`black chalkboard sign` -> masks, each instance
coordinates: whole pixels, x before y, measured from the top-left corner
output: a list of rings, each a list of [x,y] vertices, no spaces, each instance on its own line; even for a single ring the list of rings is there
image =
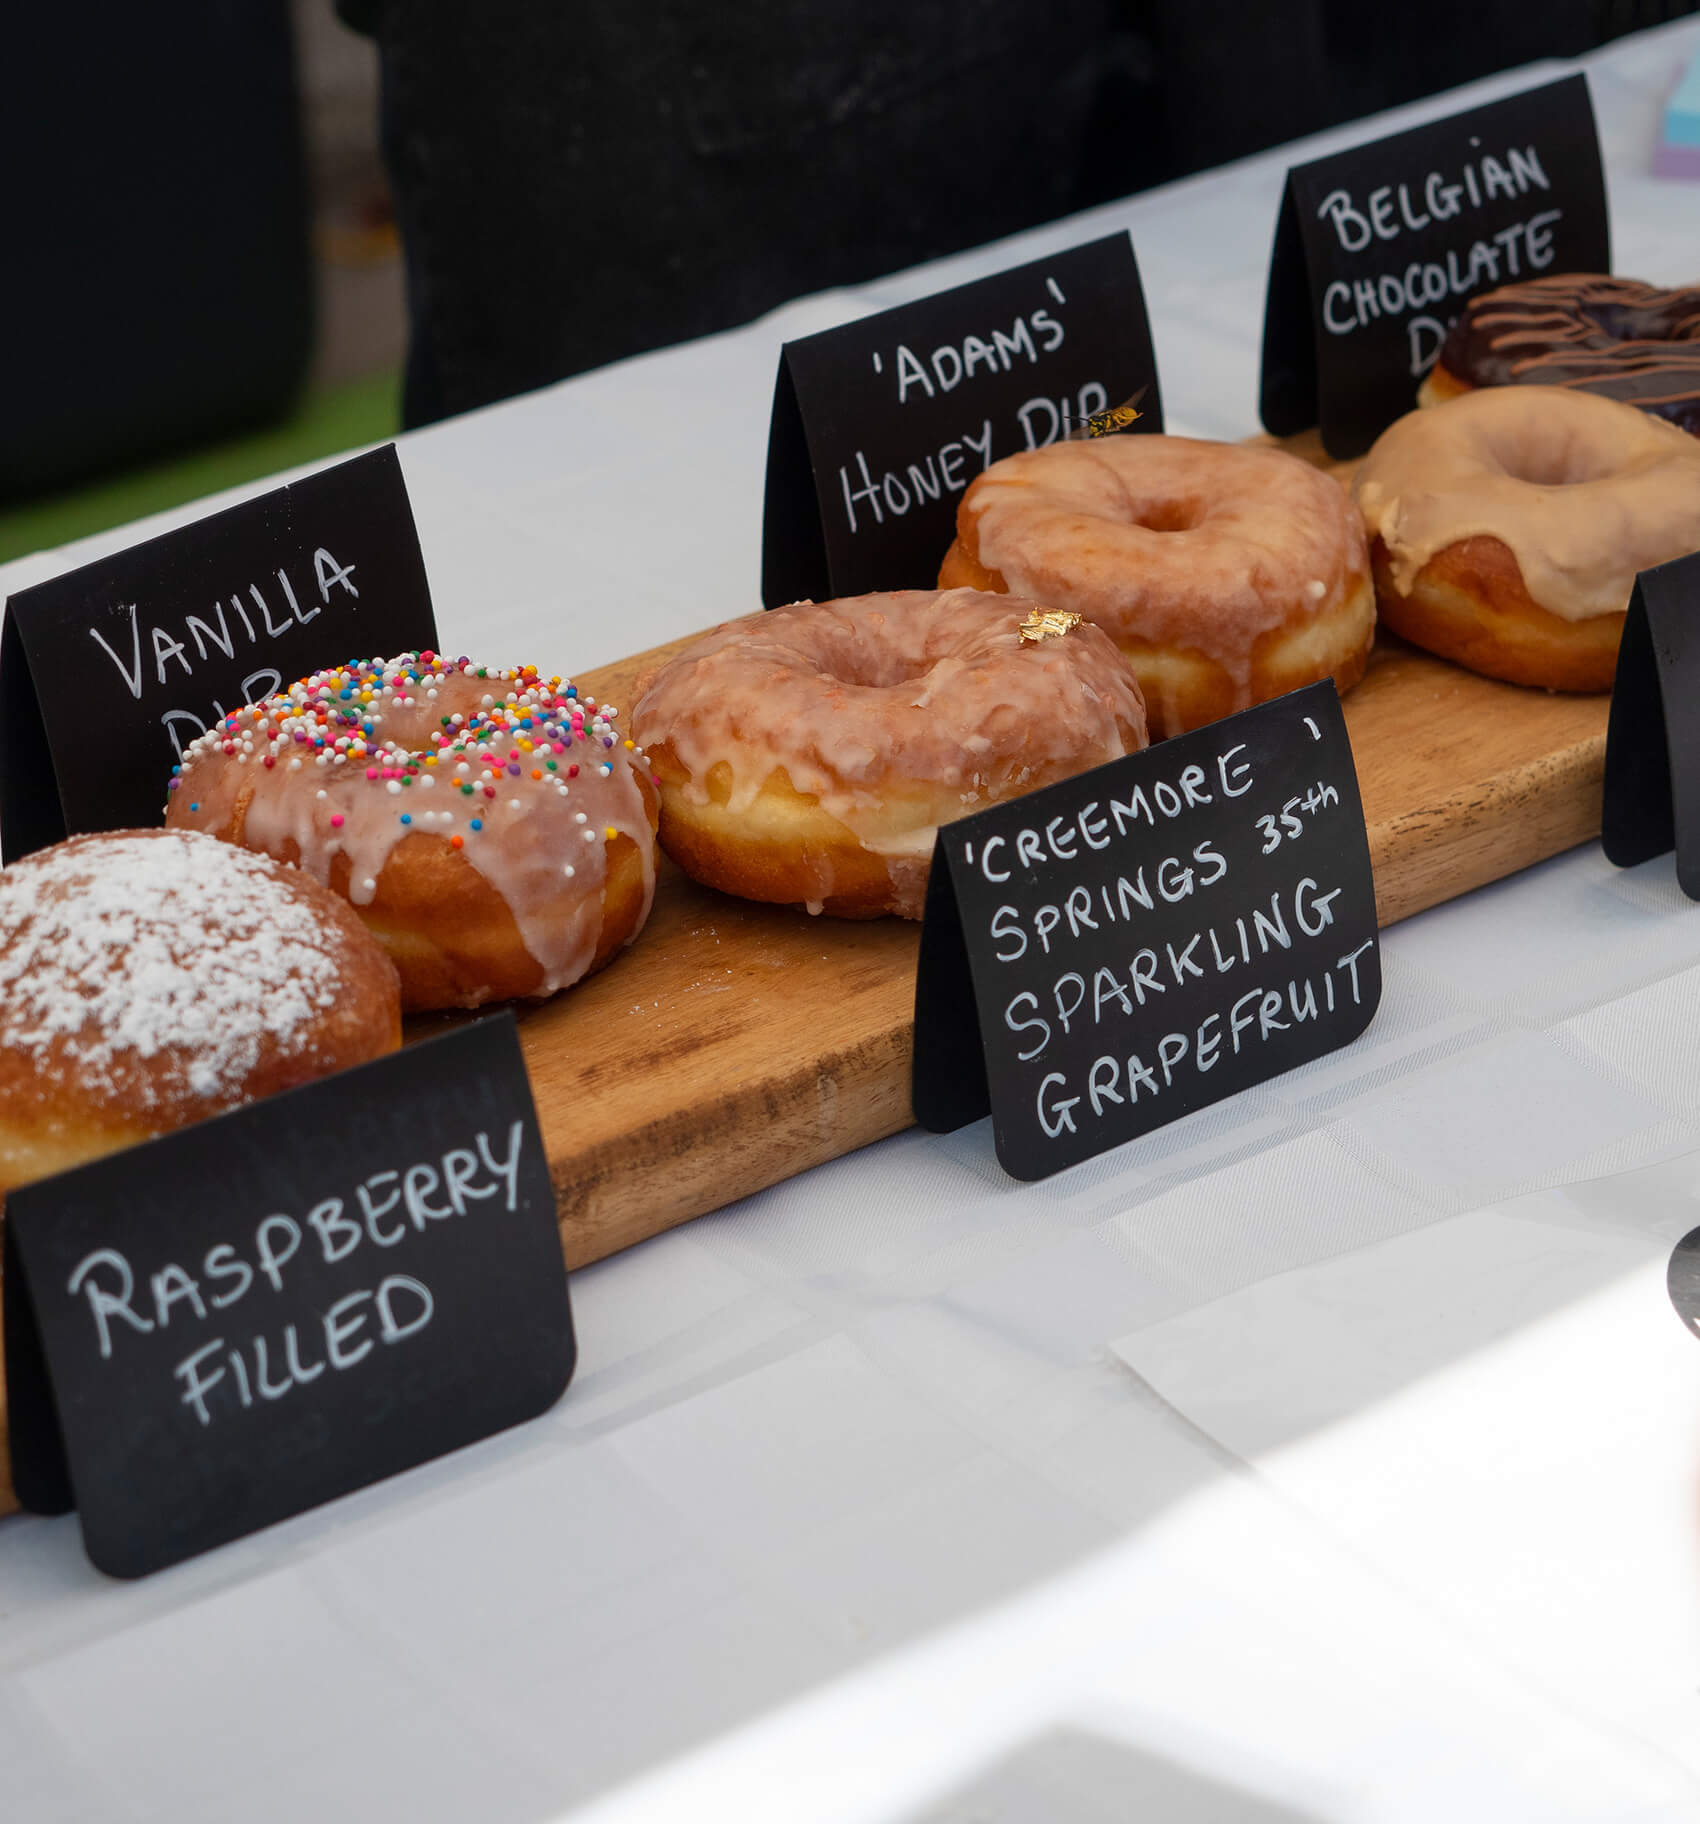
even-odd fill
[[[1638,574],[1631,598],[1620,645],[1608,725],[1602,810],[1602,847],[1610,862],[1627,868],[1675,848],[1677,881],[1689,898],[1700,899],[1700,552]]]
[[[436,646],[435,621],[413,516],[394,446],[386,446],[11,596],[0,641],[0,847],[7,862],[77,832],[156,824],[161,816],[170,770],[189,741],[219,717],[321,667],[350,659]]]
[[[1001,457],[1054,442],[1096,415],[1135,399],[1140,414],[1133,431],[1163,429],[1155,360],[1132,242],[1123,232],[786,345],[781,354],[772,410],[764,519],[762,593],[764,606],[901,588],[932,588],[954,534],[956,505],[972,478]]]
[[[944,1132],[991,1112],[998,1160],[1017,1179],[1039,1179],[1335,1049],[1364,1031],[1380,1002],[1381,972],[1368,844],[1349,741],[1334,685],[1326,681],[940,829],[930,875],[917,983],[912,1099],[920,1124]]]
[[[1610,271],[1607,202],[1587,79],[1580,74],[1289,170],[1277,225],[1266,300],[1260,407],[1266,429],[1282,437],[1318,424],[1327,453],[1340,460],[1361,455],[1388,424],[1415,406],[1417,389],[1465,301],[1482,291],[1545,273]]]
[[[9,1194],[6,1213],[5,1334],[13,1474],[21,1501],[41,1512],[78,1508],[89,1558],[113,1576],[140,1576],[545,1412],[566,1388],[576,1356],[553,1194],[512,1015],[502,1015]]]

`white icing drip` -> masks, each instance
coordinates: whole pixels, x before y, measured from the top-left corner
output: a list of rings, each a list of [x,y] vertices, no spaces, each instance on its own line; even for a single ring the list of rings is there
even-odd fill
[[[134,1092],[147,1107],[185,1096],[231,1099],[254,1068],[267,1041],[287,1056],[311,1049],[313,1021],[336,1000],[338,975],[322,914],[293,891],[272,862],[191,831],[160,831],[84,837],[29,856],[0,873],[0,1045],[42,1056],[52,1048],[73,1061],[85,1080],[105,1088],[127,1062],[168,1057],[168,1068],[154,1075],[134,1072]]]

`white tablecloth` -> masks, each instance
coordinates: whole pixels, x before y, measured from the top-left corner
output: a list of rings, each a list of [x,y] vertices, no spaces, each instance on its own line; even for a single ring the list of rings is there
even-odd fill
[[[135,1586],[107,1583],[82,1560],[73,1520],[0,1522],[0,1814],[29,1820],[544,1819],[1118,1820],[1679,1819],[1700,1811],[1700,1350],[1664,1297],[1663,1261],[1700,1216],[1700,925],[1665,860],[1618,874],[1590,847],[1387,932],[1383,1010],[1353,1048],[1039,1186],[1004,1179],[983,1124],[947,1138],[902,1135],[577,1275],[580,1375],[548,1418]],[[1125,225],[1135,233],[1173,429],[1230,438],[1252,432],[1266,261],[1285,164],[1561,73],[1542,65],[862,289],[805,299],[744,330],[630,362],[401,440],[446,646],[579,669],[754,607],[768,400],[781,341]],[[1700,31],[1689,24],[1630,39],[1587,61],[1606,154],[1618,271],[1679,282],[1700,267],[1700,189],[1647,177],[1660,98]],[[0,568],[8,591],[205,510],[198,507]]]

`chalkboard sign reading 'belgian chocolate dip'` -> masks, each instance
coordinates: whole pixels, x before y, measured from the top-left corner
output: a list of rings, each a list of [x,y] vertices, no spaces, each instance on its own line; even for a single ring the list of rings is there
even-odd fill
[[[78,1508],[89,1558],[114,1576],[140,1576],[543,1413],[562,1393],[574,1368],[574,1340],[553,1193],[512,1016],[495,1017],[11,1193],[6,1210],[5,1334],[12,1468],[20,1500],[41,1512]]]
[[[766,607],[892,589],[932,587],[954,532],[957,502],[973,477],[1004,456],[1055,442],[1097,415],[1134,399],[1140,414],[1132,431],[1162,431],[1162,408],[1143,297],[1131,240],[1119,234],[785,345],[779,365],[770,431],[763,540],[762,598]]]
[[[998,1160],[1017,1179],[1039,1179],[1338,1048],[1363,1032],[1379,1004],[1381,975],[1368,845],[1346,726],[1332,682],[1323,682],[940,829],[929,884],[917,985],[912,1101],[920,1124],[944,1132],[991,1112]]]
[[[1318,424],[1327,453],[1340,460],[1361,455],[1390,422],[1415,407],[1417,387],[1437,356],[1449,326],[1471,296],[1542,274],[1610,271],[1607,205],[1594,119],[1585,76],[1578,75],[1292,169],[1288,174],[1272,255],[1265,316],[1260,409],[1267,430],[1282,437]]]
[[[9,598],[0,650],[0,844],[8,861],[74,833],[158,823],[172,766],[190,741],[218,718],[324,666],[436,645],[434,617],[415,526],[395,448],[388,445],[35,586]]]

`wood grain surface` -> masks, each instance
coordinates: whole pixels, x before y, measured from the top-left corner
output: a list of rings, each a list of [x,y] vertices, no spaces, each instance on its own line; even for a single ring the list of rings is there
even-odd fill
[[[650,924],[635,946],[600,976],[521,1018],[520,1028],[556,1184],[567,1260],[579,1266],[911,1124],[908,1081],[917,926],[895,920],[849,923],[738,901],[699,887],[665,863]],[[1379,921],[1384,926],[1592,838],[1598,833],[1608,697],[1561,696],[1486,680],[1383,635],[1363,681],[1344,701],[1368,828]],[[624,705],[634,677],[686,641],[588,676],[599,699]]]
[[[570,1266],[589,1263],[910,1125],[909,1079],[917,926],[897,919],[855,924],[742,902],[697,886],[663,859],[653,915],[637,943],[594,979],[520,1015],[520,1031],[557,1194],[564,1250]],[[1599,830],[1608,697],[1561,696],[1490,681],[1381,635],[1364,681],[1344,700],[1368,829],[1379,920],[1384,926],[1593,838]],[[582,676],[597,698],[629,711],[635,678],[684,644],[683,640]],[[1310,433],[1285,446],[1339,474]],[[409,1021],[410,1040],[442,1029],[449,1016]],[[0,1514],[15,1506],[0,1451]]]

